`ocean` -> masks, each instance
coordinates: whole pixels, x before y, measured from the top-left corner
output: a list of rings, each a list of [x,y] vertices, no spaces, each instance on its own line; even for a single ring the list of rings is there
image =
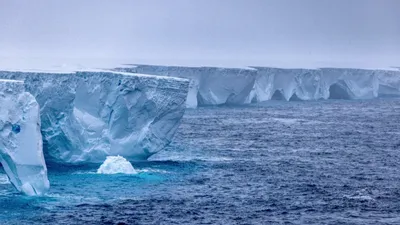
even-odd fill
[[[400,224],[400,99],[356,100],[298,101],[293,102],[271,101],[262,104],[239,107],[207,107],[186,111],[180,127],[169,147],[153,156],[147,161],[131,162],[139,174],[129,175],[114,175],[96,174],[99,165],[89,165],[77,167],[63,167],[48,165],[51,190],[43,197],[30,197],[17,193],[8,181],[4,172],[0,172],[0,224],[201,224],[385,224]]]

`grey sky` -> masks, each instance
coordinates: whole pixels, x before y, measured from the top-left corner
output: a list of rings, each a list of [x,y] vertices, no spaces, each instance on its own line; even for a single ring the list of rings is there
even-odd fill
[[[0,0],[0,56],[15,57],[118,58],[141,62],[182,63],[193,61],[203,63],[224,62],[259,65],[277,61],[284,61],[300,63],[321,62],[327,64],[341,62],[367,63],[389,65],[400,62],[400,1],[396,0],[167,0],[65,0]]]

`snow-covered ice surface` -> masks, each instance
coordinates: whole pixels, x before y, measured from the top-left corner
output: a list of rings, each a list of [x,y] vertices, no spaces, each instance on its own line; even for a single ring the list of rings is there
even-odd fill
[[[131,163],[124,158],[120,156],[107,156],[106,160],[104,162],[99,168],[97,171],[98,174],[135,174],[137,173]]]
[[[23,81],[11,80],[0,80],[0,161],[10,181],[17,190],[28,195],[43,195],[49,188],[49,181],[47,177],[47,170],[43,155],[42,136],[40,130],[40,123],[39,106],[35,99],[32,95],[25,91]]]
[[[120,155],[128,159],[145,159],[164,148],[171,140],[185,111],[185,102],[189,85],[189,81],[185,79],[137,74],[111,72],[100,70],[69,72],[71,73],[54,72],[0,71],[0,78],[17,79],[25,80],[25,89],[37,98],[40,108],[45,154],[48,162],[67,163],[86,163],[90,162],[101,163],[110,155]]]
[[[148,65],[132,65],[114,69],[114,70],[169,76],[173,76],[187,78],[191,80],[187,102],[187,107],[194,108],[198,106],[217,105],[239,105],[266,101],[271,100],[299,100],[344,99],[369,99],[378,97],[393,96],[400,96],[400,71],[396,69],[365,69],[343,68],[284,68],[262,67],[232,68],[168,66]]]

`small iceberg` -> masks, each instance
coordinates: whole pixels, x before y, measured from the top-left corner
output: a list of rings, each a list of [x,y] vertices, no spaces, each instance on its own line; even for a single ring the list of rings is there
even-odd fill
[[[98,174],[135,174],[137,173],[135,169],[133,167],[131,163],[124,158],[118,155],[119,156],[108,156],[101,166],[99,168],[97,171]]]

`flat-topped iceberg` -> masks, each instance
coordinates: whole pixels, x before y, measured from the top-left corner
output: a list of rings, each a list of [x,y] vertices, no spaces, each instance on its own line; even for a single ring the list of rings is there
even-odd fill
[[[35,96],[40,106],[45,155],[49,162],[66,163],[84,163],[88,162],[101,163],[110,155],[120,155],[130,160],[145,159],[164,148],[171,140],[185,111],[185,102],[188,90],[189,81],[185,79],[137,74],[100,71],[88,71],[68,73],[32,72],[19,72],[1,71],[0,77],[25,80],[25,89]]]
[[[262,102],[270,100],[309,100],[332,99],[369,99],[381,96],[400,96],[400,71],[396,70],[385,70],[338,68],[305,69],[299,68],[277,68],[267,67],[233,68],[191,67],[144,65],[133,65],[114,69],[120,71],[137,72],[149,74],[181,77],[190,79],[191,83],[187,101],[187,107],[194,108],[197,106],[216,105],[238,105],[252,103]]]
[[[43,155],[42,142],[42,136],[40,130],[40,123],[39,106],[35,99],[32,95],[25,91],[23,81],[9,80],[0,80],[0,148],[0,161],[11,182],[16,189],[28,195],[41,195],[49,189],[49,182],[47,176],[47,170]]]

